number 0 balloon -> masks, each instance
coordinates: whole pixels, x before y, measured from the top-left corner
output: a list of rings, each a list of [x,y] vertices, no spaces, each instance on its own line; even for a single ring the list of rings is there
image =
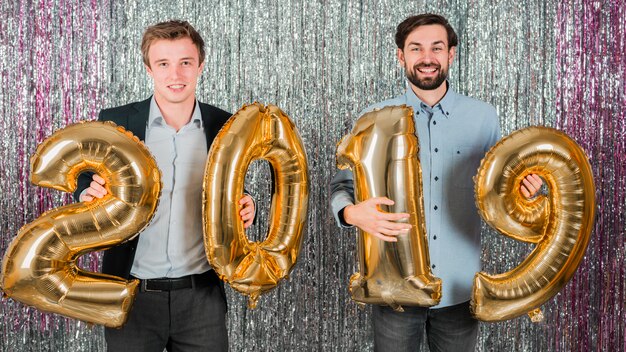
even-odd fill
[[[203,199],[205,246],[208,260],[221,278],[238,291],[249,296],[249,306],[254,309],[260,294],[274,288],[281,279],[287,276],[298,258],[307,219],[308,187],[306,155],[300,138],[293,123],[278,107],[271,105],[265,106],[255,103],[243,107],[227,121],[213,141],[206,166]],[[247,239],[239,213],[240,209],[238,203],[244,192],[244,179],[250,163],[256,159],[266,159],[272,167],[274,179],[269,231],[265,240],[261,242],[252,242]]]
[[[133,300],[138,280],[128,281],[116,277],[84,271],[76,266],[76,259],[88,252],[109,248],[132,238],[149,223],[157,206],[161,188],[160,173],[154,160],[143,144],[129,132],[111,123],[86,122],[69,126],[55,133],[39,145],[36,152],[31,158],[31,180],[33,184],[68,192],[74,191],[77,177],[83,171],[94,171],[105,179],[108,192],[106,196],[88,203],[77,203],[57,208],[42,214],[39,218],[23,227],[8,248],[3,261],[1,283],[3,291],[11,298],[44,311],[56,313],[88,322],[117,328],[125,322]]]
[[[499,321],[513,318],[528,312],[537,312],[537,308],[556,294],[570,279],[582,260],[589,241],[594,219],[595,191],[591,169],[586,156],[580,147],[564,133],[545,127],[531,127],[516,132],[503,139],[490,150],[481,163],[475,183],[476,200],[480,213],[487,223],[508,237],[530,243],[537,243],[536,247],[520,265],[506,273],[491,275],[481,272],[475,276],[471,307],[476,318],[485,321]],[[519,190],[522,179],[532,173],[542,176],[549,189],[549,194],[526,199]]]

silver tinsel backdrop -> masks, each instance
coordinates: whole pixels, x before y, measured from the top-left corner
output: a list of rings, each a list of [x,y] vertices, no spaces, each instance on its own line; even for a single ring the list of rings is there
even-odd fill
[[[497,106],[504,135],[528,125],[548,125],[562,130],[578,141],[590,157],[596,180],[598,206],[595,229],[584,261],[571,282],[543,307],[545,321],[534,325],[526,316],[500,323],[481,324],[478,351],[617,351],[626,348],[625,280],[626,141],[626,5],[623,1],[564,0],[372,1],[237,0],[229,1],[147,1],[6,0],[1,2],[0,39],[0,255],[20,228],[47,210],[71,201],[69,196],[29,184],[29,157],[41,141],[57,129],[75,121],[95,119],[99,109],[149,97],[152,87],[141,62],[139,44],[145,26],[172,18],[188,19],[205,37],[208,55],[197,98],[234,112],[244,104],[256,101],[278,104],[295,122],[305,143],[310,169],[311,193],[308,231],[299,262],[289,279],[260,299],[257,310],[246,309],[246,299],[229,289],[228,324],[232,351],[370,351],[372,339],[368,309],[362,309],[350,300],[347,290],[349,276],[356,270],[354,233],[337,229],[328,208],[329,183],[335,171],[334,147],[366,105],[403,93],[406,85],[396,61],[393,37],[396,25],[408,15],[432,11],[448,17],[461,38],[450,81],[457,91]],[[0,300],[0,351],[104,351],[103,328],[50,314],[45,314],[9,299]],[[484,269],[489,272],[502,272],[516,266],[532,248],[485,229],[483,239]],[[260,207],[259,218],[249,237],[261,240],[266,227],[269,204],[268,165],[257,161],[248,173],[247,186],[257,197]],[[92,253],[81,259],[80,266],[98,271],[100,254]]]

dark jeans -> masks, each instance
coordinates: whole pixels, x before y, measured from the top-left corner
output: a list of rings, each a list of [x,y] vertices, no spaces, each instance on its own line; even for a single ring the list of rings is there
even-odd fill
[[[128,351],[163,352],[164,348],[171,352],[184,351],[228,351],[228,339],[225,318],[227,307],[222,283],[213,272],[217,281],[188,288],[166,291],[159,291],[155,292],[138,290],[126,324],[121,329],[105,328],[105,336],[108,351]]]
[[[478,329],[478,321],[472,317],[469,308],[469,301],[457,305],[436,309],[432,309],[421,307],[404,307],[404,312],[395,312],[391,307],[374,305],[373,310],[374,349],[378,352],[397,352],[420,351],[425,329],[430,352],[437,352],[442,351],[448,352],[475,351]]]

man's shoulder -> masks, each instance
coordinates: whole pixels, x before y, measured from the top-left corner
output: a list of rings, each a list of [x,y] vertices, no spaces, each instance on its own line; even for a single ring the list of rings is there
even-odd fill
[[[401,105],[406,104],[406,99],[405,95],[400,95],[400,96],[389,99],[376,103],[370,105],[364,109],[362,110],[361,115],[365,113],[370,112],[377,109],[381,109],[388,106],[397,106]]]
[[[133,102],[125,105],[103,109],[100,111],[99,120],[110,121],[122,120],[127,119],[129,115],[135,114],[143,109],[149,109],[150,99],[145,100]]]
[[[208,118],[212,120],[217,120],[223,122],[227,121],[233,114],[222,109],[212,105],[200,102],[199,103],[201,113],[204,119]]]
[[[462,94],[456,93],[456,101],[455,103],[456,107],[462,111],[471,111],[474,113],[497,116],[497,111],[495,107],[491,104],[487,102],[471,97]]]

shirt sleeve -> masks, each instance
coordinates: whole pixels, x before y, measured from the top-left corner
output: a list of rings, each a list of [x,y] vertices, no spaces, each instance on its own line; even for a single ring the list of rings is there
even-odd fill
[[[332,212],[339,227],[346,228],[351,228],[354,227],[346,223],[343,218],[343,210],[346,206],[354,204],[355,200],[354,194],[353,173],[349,170],[340,170],[334,177],[330,184],[331,192],[330,203]]]
[[[487,152],[502,138],[501,130],[498,116],[495,108],[493,108],[487,120],[488,124],[486,130],[488,134],[484,151]]]

